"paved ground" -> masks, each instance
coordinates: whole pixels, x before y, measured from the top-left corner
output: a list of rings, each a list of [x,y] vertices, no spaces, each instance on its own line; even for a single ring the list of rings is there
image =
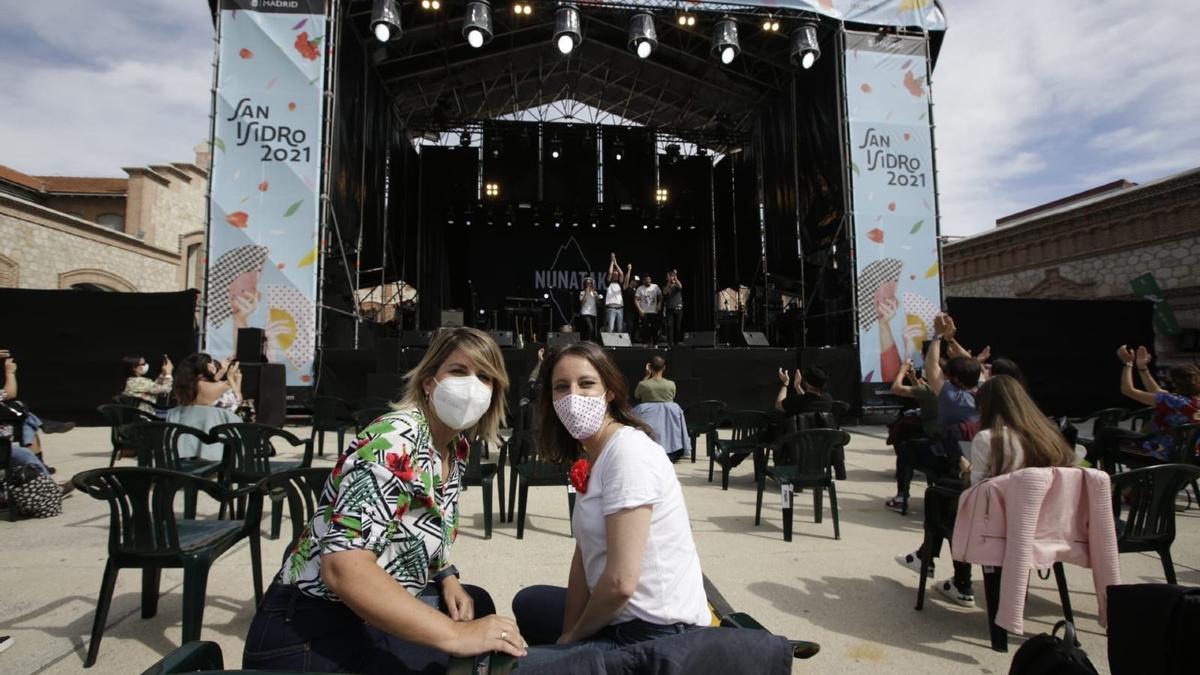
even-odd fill
[[[824,524],[812,523],[811,499],[799,497],[794,541],[783,542],[777,492],[768,495],[763,525],[753,526],[754,493],[749,464],[735,470],[728,492],[707,481],[703,449],[697,463],[678,464],[704,570],[735,608],[749,612],[776,633],[820,642],[823,651],[811,661],[795,662],[795,672],[850,673],[1006,673],[1011,655],[995,653],[988,646],[981,583],[977,580],[980,608],[953,608],[932,592],[924,612],[914,612],[917,575],[895,564],[893,555],[915,549],[920,540],[921,500],[906,518],[882,508],[882,501],[894,491],[892,452],[883,444],[880,428],[862,428],[855,433],[847,456],[849,477],[838,485],[842,519],[842,540],[834,541],[828,512]],[[0,522],[0,634],[13,634],[15,644],[0,657],[0,673],[80,673],[106,555],[107,507],[78,493],[66,500],[64,516],[46,521]],[[493,540],[483,540],[480,490],[471,488],[463,497],[464,526],[453,556],[466,581],[486,587],[503,609],[522,586],[535,583],[565,584],[571,551],[565,491],[555,488],[531,489],[525,540],[515,539],[515,525],[497,523]],[[165,570],[158,616],[143,620],[139,610],[140,574],[131,570],[120,575],[95,673],[138,673],[176,646],[180,641],[181,572]],[[227,667],[239,667],[243,637],[253,612],[248,550],[244,543],[219,561],[209,581],[203,638],[219,642],[225,652]],[[108,463],[108,429],[83,428],[45,439],[46,452],[62,477]],[[1089,570],[1068,567],[1071,595],[1084,647],[1102,672],[1106,672],[1106,639],[1096,620],[1096,604]],[[1179,516],[1179,537],[1173,550],[1181,583],[1200,585],[1200,514],[1194,509]],[[1044,633],[1061,614],[1053,582],[1034,578],[1026,611],[1027,631]],[[1145,553],[1120,557],[1125,581],[1162,581],[1160,561]],[[264,541],[264,565],[272,568],[282,553],[282,541]],[[947,559],[939,565],[939,577],[949,572]]]

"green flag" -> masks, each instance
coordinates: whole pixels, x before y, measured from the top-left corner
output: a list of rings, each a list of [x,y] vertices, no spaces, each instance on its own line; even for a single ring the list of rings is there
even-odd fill
[[[1142,299],[1150,300],[1154,305],[1153,321],[1156,332],[1160,335],[1174,336],[1180,332],[1180,328],[1163,292],[1152,273],[1145,273],[1131,281],[1131,287],[1135,296]]]

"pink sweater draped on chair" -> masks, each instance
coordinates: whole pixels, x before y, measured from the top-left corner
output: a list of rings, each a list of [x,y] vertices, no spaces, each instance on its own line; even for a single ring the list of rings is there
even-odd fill
[[[1090,469],[1056,467],[1023,469],[989,479],[972,486],[961,495],[952,544],[953,559],[969,563],[1003,567],[999,604],[995,623],[1012,633],[1023,634],[1023,615],[1030,569],[1048,569],[1056,562],[1070,563],[1092,568],[1101,626],[1107,625],[1107,586],[1121,583],[1109,477],[1104,472]]]

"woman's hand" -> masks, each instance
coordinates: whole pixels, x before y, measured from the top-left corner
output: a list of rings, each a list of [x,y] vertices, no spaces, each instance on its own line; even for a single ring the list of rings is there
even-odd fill
[[[1135,363],[1138,368],[1141,369],[1147,368],[1152,359],[1152,354],[1147,350],[1145,346],[1139,346],[1136,351],[1135,356]]]
[[[5,365],[5,370],[6,374],[11,375],[15,374],[17,372],[18,366],[16,361],[10,357],[6,360]]]
[[[556,642],[556,644],[560,645],[567,644],[580,641],[569,631],[560,636]]]
[[[173,374],[173,364],[169,358],[164,355],[164,357],[160,372],[163,375],[168,375],[168,376]]]
[[[441,582],[441,596],[447,608],[450,618],[455,621],[472,621],[474,617],[473,599],[465,590],[456,577],[450,576]]]
[[[778,371],[778,375],[781,383],[783,386],[787,386],[790,382],[789,376],[784,369],[780,368]]]
[[[1117,351],[1117,356],[1122,363],[1129,365],[1133,363],[1135,359],[1135,355],[1133,351],[1129,349],[1126,345],[1121,345]]]
[[[515,621],[510,618],[491,615],[477,620],[455,623],[456,637],[447,647],[446,651],[452,656],[474,656],[488,652],[497,651],[509,654],[515,657],[525,657],[527,644],[521,635]]]

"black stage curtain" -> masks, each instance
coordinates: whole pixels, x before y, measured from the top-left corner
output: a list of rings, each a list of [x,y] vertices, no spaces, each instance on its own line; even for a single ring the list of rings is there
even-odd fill
[[[457,212],[453,205],[477,202],[479,150],[474,148],[424,146],[421,151],[421,190],[419,195],[422,218],[417,234],[418,262],[416,283],[421,295],[419,306],[420,326],[440,326],[440,310],[453,307],[464,308],[470,303],[466,286],[469,276],[451,274],[465,267],[471,259],[461,239],[448,233],[457,232],[469,222],[479,228],[484,222],[482,214],[468,210]],[[502,272],[502,259],[498,258],[489,262],[485,268],[491,276]],[[448,242],[454,242],[453,250],[448,247]]]
[[[18,365],[19,398],[43,418],[75,421],[81,424],[102,424],[95,406],[112,402],[112,397],[120,393],[124,383],[120,362],[123,356],[141,355],[151,366],[151,375],[157,375],[163,353],[176,362],[196,351],[195,312],[198,292],[192,290],[174,293],[122,293],[93,291],[0,289],[0,315],[32,318],[24,322],[0,321],[0,347],[10,350]],[[52,322],[43,318],[56,317]]]
[[[1011,358],[1021,367],[1026,376],[1031,394],[1047,414],[1079,416],[1106,407],[1138,407],[1138,403],[1119,395],[1119,379],[1121,366],[1114,353],[1121,344],[1153,346],[1152,303],[1142,301],[1106,301],[973,298],[949,297],[947,301],[948,310],[959,326],[958,341],[974,352],[990,344],[993,356]]]

